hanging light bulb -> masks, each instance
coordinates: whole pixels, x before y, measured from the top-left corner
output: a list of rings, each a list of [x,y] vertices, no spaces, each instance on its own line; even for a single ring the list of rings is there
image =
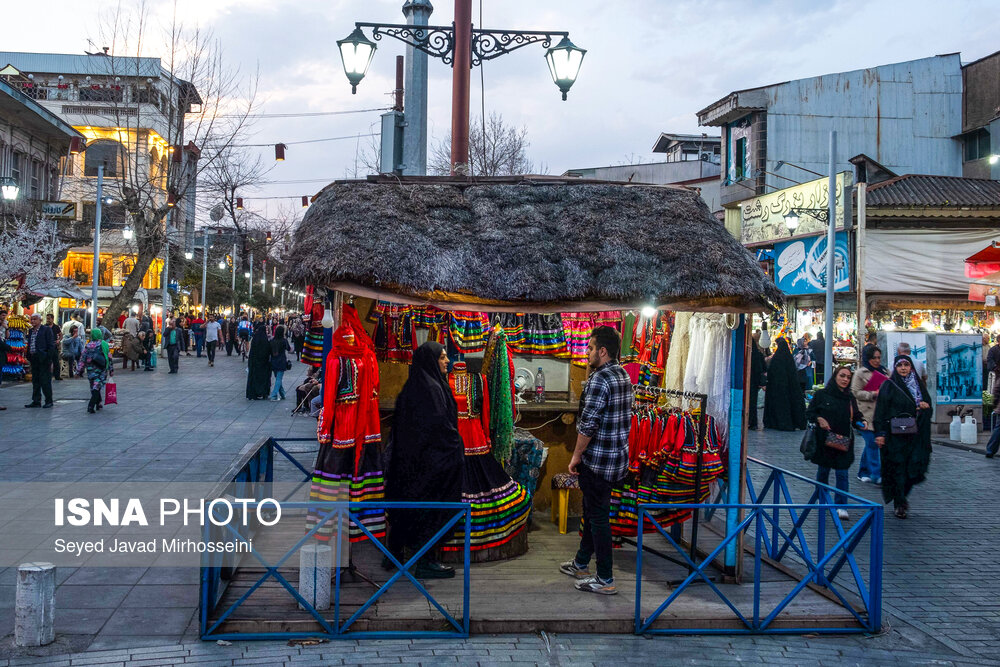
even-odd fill
[[[167,204],[168,207],[175,207],[176,203],[176,195],[173,193],[168,193]]]
[[[243,202],[243,198],[239,197],[236,200],[236,210],[244,210]]]
[[[285,161],[285,156],[286,144],[280,143],[275,145],[275,161]]]
[[[302,204],[302,208],[307,208],[309,205],[309,200],[308,196],[302,196],[301,199]]]

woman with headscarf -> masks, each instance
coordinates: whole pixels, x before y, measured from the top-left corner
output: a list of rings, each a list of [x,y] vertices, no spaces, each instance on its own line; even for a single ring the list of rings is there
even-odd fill
[[[386,497],[390,501],[433,502],[460,502],[462,498],[462,484],[465,453],[463,442],[459,434],[457,406],[445,375],[448,361],[444,347],[438,343],[430,341],[420,346],[414,353],[407,380],[397,398],[387,465],[388,471]],[[404,548],[420,549],[456,511],[389,509],[389,548],[397,559],[402,559]],[[429,553],[416,567],[416,576],[427,578],[445,578],[454,576],[454,569],[435,562]]]
[[[777,338],[777,350],[770,360],[767,370],[767,379],[763,423],[765,428],[786,431],[792,431],[806,428],[805,401],[787,339]]]
[[[91,391],[91,396],[88,406],[88,413],[94,413],[102,408],[101,399],[104,386],[113,370],[108,344],[104,339],[102,331],[95,326],[91,331],[91,340],[84,348],[78,367],[79,373],[86,369]]]
[[[925,385],[914,370],[912,359],[906,355],[898,355],[894,362],[894,370],[889,380],[881,385],[876,402],[874,421],[875,443],[880,449],[882,469],[882,489],[885,502],[893,502],[896,517],[906,519],[908,511],[908,495],[912,487],[925,479],[929,464],[931,449],[930,437],[931,419],[930,397]],[[916,418],[916,433],[900,433],[901,422],[897,422],[897,430],[893,432],[893,420],[900,418]]]
[[[271,351],[264,323],[259,321],[254,327],[248,358],[248,373],[246,389],[246,396],[248,400],[260,400],[267,399],[270,389],[271,362],[270,364]]]
[[[875,344],[866,344],[862,350],[861,357],[861,366],[852,379],[851,390],[866,423],[861,432],[865,445],[860,461],[857,478],[863,482],[881,484],[881,466],[878,448],[875,444],[874,423],[874,414],[877,396],[882,383],[888,379],[889,373],[881,364],[882,352]]]
[[[306,329],[301,317],[295,317],[290,327],[290,333],[297,360],[301,360],[305,338]]]
[[[818,466],[817,481],[828,485],[830,471],[835,470],[836,488],[845,493],[849,491],[848,471],[854,460],[854,442],[853,433],[854,423],[862,420],[860,409],[850,390],[852,374],[848,366],[839,366],[824,388],[816,391],[806,412],[807,420],[818,427],[816,433],[817,445],[811,461]],[[847,504],[847,497],[838,492],[835,497],[836,504]],[[846,509],[840,508],[838,512],[839,519],[848,519],[849,515]],[[834,439],[843,445],[834,446]]]

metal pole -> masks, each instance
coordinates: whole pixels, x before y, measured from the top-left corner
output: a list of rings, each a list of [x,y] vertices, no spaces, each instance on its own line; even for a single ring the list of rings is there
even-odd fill
[[[103,183],[104,175],[104,164],[99,164],[98,168],[97,195],[93,252],[93,271],[91,297],[92,301],[91,329],[97,327],[98,305],[98,291],[100,264],[100,242],[102,215]]]
[[[867,332],[865,325],[867,317],[867,309],[864,276],[864,248],[866,220],[866,209],[867,183],[859,183],[857,187],[857,230],[855,263],[856,288],[858,308],[858,359],[865,344],[865,339]]]
[[[828,202],[827,260],[826,283],[825,325],[824,364],[825,373],[824,382],[826,377],[830,377],[833,370],[833,358],[832,351],[833,347],[834,301],[836,277],[835,273],[836,259],[836,189],[835,157],[836,153],[836,131],[830,131]]]
[[[165,345],[163,345],[163,338],[165,335],[167,316],[167,305],[169,278],[170,233],[172,213],[172,209],[168,209],[166,220],[166,232],[165,257],[161,282],[161,300],[162,304],[161,317],[161,350],[165,353]]]
[[[209,238],[209,229],[206,227],[204,231],[203,254],[203,270],[201,290],[202,311],[201,316],[203,320],[207,315],[207,276],[208,260]]]
[[[428,54],[407,44],[405,55],[405,127],[403,135],[403,175],[426,175],[427,153],[427,109],[428,87]],[[415,26],[427,26],[433,9],[430,0],[406,0],[402,8],[407,24]]]
[[[248,298],[252,298],[253,288],[253,254],[251,251],[249,254],[249,291]]]
[[[272,289],[272,297],[276,296],[275,295],[276,287],[276,265],[273,266]]]
[[[472,11],[471,0],[455,0],[454,45],[452,106],[452,121],[451,174],[468,174],[469,150],[469,115],[470,93]]]
[[[232,277],[232,285],[231,287],[234,294],[234,298],[235,300],[236,280],[236,265],[237,245],[238,244],[234,243],[231,257]]]
[[[401,112],[403,111],[404,77],[404,72],[405,68],[403,56],[396,56],[396,86],[394,92],[394,103],[393,110]]]

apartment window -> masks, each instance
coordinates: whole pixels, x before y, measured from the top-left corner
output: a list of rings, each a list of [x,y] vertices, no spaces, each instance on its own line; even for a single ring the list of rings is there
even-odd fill
[[[965,156],[965,161],[972,161],[982,159],[988,157],[991,153],[991,144],[989,131],[984,128],[966,134],[964,138]]]
[[[738,181],[744,180],[747,176],[745,171],[747,148],[747,138],[740,138],[736,140],[734,152],[735,170],[735,180]]]
[[[30,198],[35,200],[39,199],[42,167],[40,162],[36,160],[32,160],[30,164]]]
[[[85,87],[80,89],[79,94],[79,100],[82,102],[123,102],[123,91],[119,88],[113,88],[109,87],[101,88]]]
[[[98,176],[98,165],[104,164],[104,173],[106,177],[125,176],[126,153],[125,148],[121,143],[111,140],[99,140],[89,144],[85,153],[85,163],[84,176]]]
[[[11,159],[11,175],[18,186],[23,186],[22,175],[22,153],[14,152]]]

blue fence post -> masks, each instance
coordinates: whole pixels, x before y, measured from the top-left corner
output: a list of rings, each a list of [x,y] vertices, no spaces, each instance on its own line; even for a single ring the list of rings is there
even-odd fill
[[[732,358],[730,372],[731,384],[730,389],[729,444],[727,467],[729,482],[725,502],[732,505],[738,504],[740,500],[740,478],[745,444],[744,439],[744,410],[745,346],[747,323],[747,316],[740,314],[739,325],[731,334]],[[739,559],[739,540],[733,540],[726,548],[724,562],[727,572],[735,572]],[[731,508],[726,510],[726,536],[731,535],[739,522],[740,509]],[[756,411],[756,404],[748,408]]]
[[[870,531],[870,560],[869,603],[868,607],[869,613],[869,630],[875,634],[881,630],[882,606],[883,545],[882,543],[884,511],[882,506],[872,508],[873,519]]]

